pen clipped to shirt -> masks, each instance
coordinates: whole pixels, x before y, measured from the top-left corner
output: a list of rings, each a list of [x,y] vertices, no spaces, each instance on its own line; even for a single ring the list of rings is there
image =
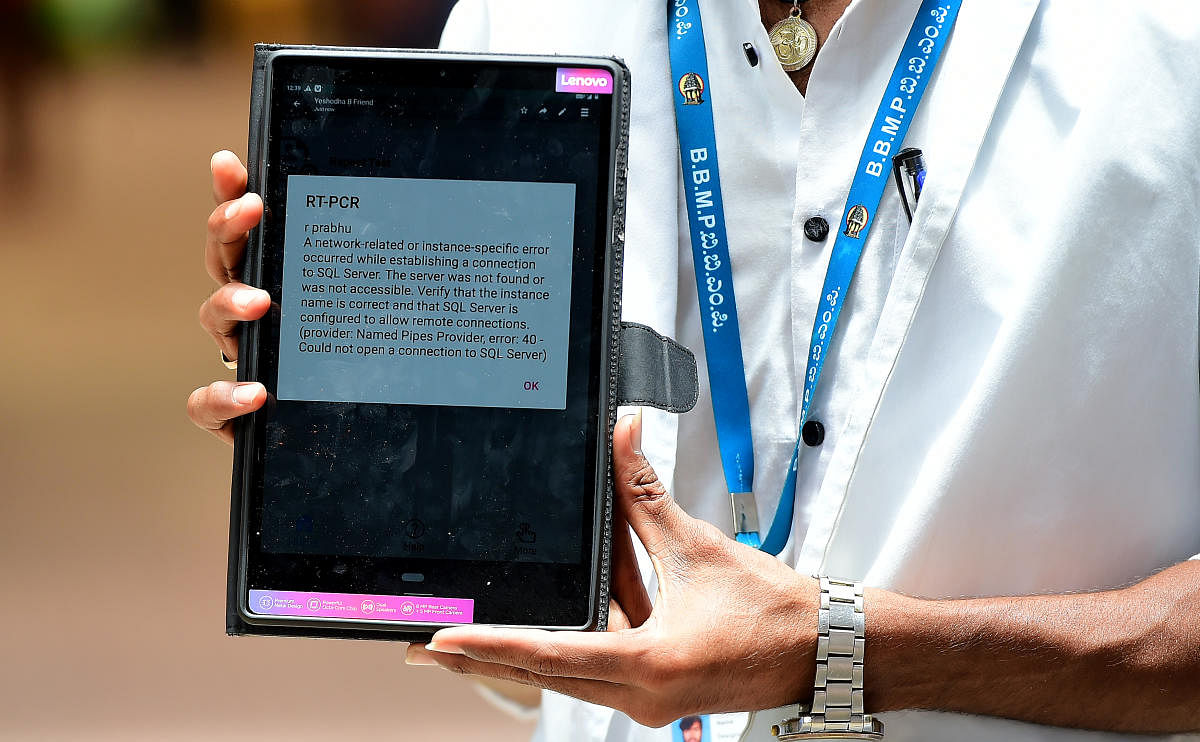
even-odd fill
[[[926,166],[922,151],[917,148],[904,148],[893,159],[893,174],[907,218],[911,222],[922,191],[926,175]]]

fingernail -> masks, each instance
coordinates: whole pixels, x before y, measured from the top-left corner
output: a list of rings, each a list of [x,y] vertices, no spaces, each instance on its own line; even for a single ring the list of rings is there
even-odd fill
[[[410,645],[406,653],[405,664],[413,666],[437,666],[437,662],[432,657],[425,649],[415,645]]]
[[[233,391],[233,398],[236,403],[244,405],[251,404],[257,396],[257,384],[243,384],[235,387]]]
[[[242,205],[240,199],[232,201],[226,209],[224,215],[227,220],[234,218],[240,211]]]
[[[440,644],[435,640],[427,643],[425,648],[430,651],[445,654],[464,655],[462,648]]]
[[[234,294],[232,300],[235,306],[242,310],[246,309],[251,302],[257,297],[258,293],[255,289],[239,289]]]
[[[639,407],[634,416],[631,427],[632,444],[635,453],[642,455],[642,408]]]

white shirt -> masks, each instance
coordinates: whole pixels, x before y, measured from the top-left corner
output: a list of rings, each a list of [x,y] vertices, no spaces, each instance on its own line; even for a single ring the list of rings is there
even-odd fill
[[[1200,297],[1200,85],[1200,4],[1054,0],[967,1],[905,143],[923,148],[930,174],[911,228],[891,187],[884,194],[810,414],[825,425],[825,442],[802,453],[791,539],[779,557],[803,573],[825,573],[928,598],[1067,592],[1120,586],[1200,552],[1200,391],[1197,350]],[[796,432],[800,385],[818,296],[859,153],[919,0],[854,0],[820,51],[803,99],[775,62],[754,0],[700,0],[755,444],[755,494],[764,523],[773,515]],[[624,305],[626,317],[673,334],[704,358],[681,186],[666,39],[666,3],[659,0],[463,0],[449,19],[442,47],[499,52],[615,55],[632,68],[632,109]],[[705,373],[701,394],[696,410],[678,417],[647,409],[642,448],[688,512],[731,530]],[[973,716],[906,712],[883,715],[889,740],[1094,740],[1126,738]],[[671,729],[649,730],[610,710],[546,693],[536,740],[669,740]],[[831,236],[820,244],[805,239],[802,224],[814,214],[829,220]],[[741,48],[752,41],[762,61],[751,68]],[[759,712],[754,735],[779,719]]]

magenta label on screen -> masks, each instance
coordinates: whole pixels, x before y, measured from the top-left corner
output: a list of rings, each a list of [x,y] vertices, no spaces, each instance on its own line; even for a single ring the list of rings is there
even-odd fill
[[[473,599],[329,593],[294,591],[249,590],[249,607],[252,612],[263,615],[426,623],[471,623],[473,619]]]
[[[594,93],[613,94],[613,77],[609,71],[600,69],[578,68],[558,68],[556,80],[556,91],[571,93]]]

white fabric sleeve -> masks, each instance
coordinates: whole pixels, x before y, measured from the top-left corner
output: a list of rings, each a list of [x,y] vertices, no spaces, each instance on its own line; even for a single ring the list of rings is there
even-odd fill
[[[497,691],[480,683],[476,682],[474,685],[481,696],[492,705],[514,718],[523,721],[529,721],[536,720],[539,715],[540,706],[527,706],[503,695]]]
[[[442,49],[456,51],[488,51],[490,47],[490,15],[487,0],[459,0],[452,9],[443,30],[439,44]]]

